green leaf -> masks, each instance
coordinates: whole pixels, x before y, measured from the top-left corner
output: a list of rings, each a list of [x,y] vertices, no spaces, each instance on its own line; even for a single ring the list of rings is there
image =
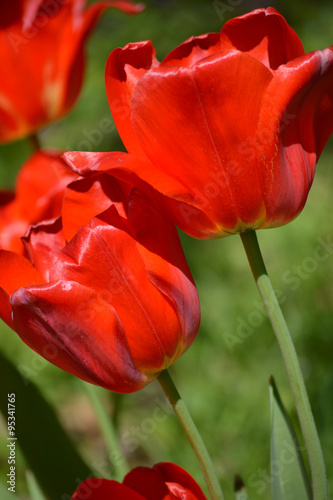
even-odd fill
[[[92,473],[78,454],[68,437],[60,425],[52,408],[45,400],[31,381],[27,382],[12,363],[0,352],[0,378],[1,382],[0,401],[0,410],[7,422],[8,402],[8,394],[15,393],[15,406],[16,428],[15,432],[16,442],[23,453],[30,469],[34,474],[49,500],[69,500],[80,482],[86,479]]]
[[[109,477],[121,482],[128,471],[128,470],[124,456],[120,449],[117,433],[114,427],[112,420],[105,407],[102,397],[102,389],[84,381],[80,381],[82,384],[88,396],[95,413],[108,454],[110,463],[111,473]]]
[[[271,420],[271,476],[273,500],[311,500],[312,496],[311,489],[295,432],[289,417],[284,407],[274,380],[271,376],[270,383],[270,398]]]
[[[38,484],[34,475],[29,471],[27,471],[26,474],[27,483],[28,487],[29,494],[31,498],[31,500],[46,500],[46,499]]]
[[[13,492],[9,492],[7,488],[1,484],[0,485],[0,496],[1,500],[14,500],[18,499]]]

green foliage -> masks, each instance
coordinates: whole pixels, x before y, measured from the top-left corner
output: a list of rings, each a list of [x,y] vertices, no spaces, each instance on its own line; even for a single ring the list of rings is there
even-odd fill
[[[26,474],[27,484],[28,488],[31,499],[32,500],[46,500],[36,480],[34,475],[29,471],[28,470]]]
[[[271,482],[272,486],[273,500],[293,500],[296,498],[299,500],[310,500],[312,495],[309,481],[306,472],[299,444],[291,422],[287,413],[284,407],[273,378],[271,378],[270,383],[271,432]]]
[[[86,479],[91,472],[79,456],[61,427],[52,409],[41,396],[36,388],[32,383],[28,383],[17,370],[15,366],[0,353],[0,379],[7,382],[2,388],[0,400],[0,411],[6,420],[9,413],[8,401],[15,405],[14,418],[7,422],[15,422],[13,434],[15,441],[9,441],[14,447],[19,446],[24,455],[29,467],[34,473],[50,500],[57,500],[66,493],[72,494],[77,485],[76,478]],[[37,490],[30,477],[30,487]],[[14,461],[15,472],[19,469]],[[8,394],[13,395],[10,400]],[[6,455],[9,456],[9,448]]]

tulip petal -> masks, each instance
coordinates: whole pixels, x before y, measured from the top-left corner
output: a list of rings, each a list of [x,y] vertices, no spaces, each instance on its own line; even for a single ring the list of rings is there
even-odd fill
[[[92,478],[90,478],[81,483],[72,497],[72,500],[85,500],[88,498],[91,500],[105,500],[113,498],[116,500],[147,500],[143,496],[127,486],[112,480]]]
[[[163,463],[155,464],[154,469],[156,470],[163,476],[163,480],[167,483],[168,487],[174,494],[178,491],[179,485],[190,492],[193,493],[194,497],[187,497],[191,500],[192,498],[195,500],[206,500],[206,498],[199,486],[189,473],[177,465],[172,463]],[[176,483],[177,485],[170,483]],[[179,498],[183,498],[180,495]]]
[[[320,51],[316,51],[279,68],[267,90],[263,100],[258,129],[258,135],[265,139],[261,144],[257,142],[258,169],[267,211],[266,225],[278,226],[287,222],[296,216],[302,210],[314,176],[316,163],[328,139],[333,131],[333,47]]]
[[[125,330],[131,352],[138,366],[146,373],[154,374],[169,365],[179,350],[182,343],[182,334],[177,316],[173,307],[148,279],[144,263],[136,247],[136,240],[127,231],[127,222],[117,214],[115,208],[111,207],[107,214],[106,222],[96,218],[92,221],[90,226],[82,226],[76,236],[56,258],[53,269],[54,277],[77,282],[94,290],[97,294],[102,294],[106,301],[113,305]]]
[[[10,297],[6,291],[2,288],[0,286],[0,317],[9,327],[13,329],[12,312],[12,308],[10,302]]]
[[[98,178],[87,178],[81,179],[70,184],[65,191],[62,214],[63,228],[64,235],[67,241],[71,240],[81,226],[89,224],[92,218],[102,212],[109,208],[111,204],[115,205],[118,213],[122,216],[126,218],[127,208],[127,203],[129,192],[129,186],[126,194],[126,183],[120,183],[109,175],[105,174],[101,174]]]
[[[160,66],[178,66],[189,67],[201,60],[213,54],[221,48],[220,33],[210,33],[196,37],[191,37],[167,55],[165,59],[162,62]]]
[[[52,278],[52,265],[54,254],[58,252],[67,244],[63,234],[62,229],[61,218],[55,219],[57,220],[41,223],[35,226],[31,226],[27,234],[23,239],[26,254],[36,270],[43,276],[46,282],[49,282]]]
[[[182,486],[176,483],[168,482],[166,484],[170,493],[170,500],[197,500],[196,496],[191,493],[193,492],[188,491]]]
[[[299,38],[295,32],[287,23],[281,14],[273,8],[271,7],[265,9],[258,9],[239,17],[229,20],[223,27],[221,31],[221,47],[230,50],[235,49],[242,52],[246,52],[272,70],[276,70],[279,66],[288,62],[300,56],[304,56],[304,48]]]
[[[42,220],[55,218],[60,216],[63,196],[65,186],[77,176],[60,157],[60,152],[52,151],[39,151],[31,156],[27,162],[23,165],[19,172],[17,177],[13,199],[3,203],[0,209],[0,248],[13,251],[22,254],[24,250],[21,239],[25,234],[30,225],[36,224]]]
[[[63,156],[66,161],[71,168],[80,175],[85,176],[93,176],[98,174],[98,172],[107,172],[120,180],[122,180],[133,186],[137,186],[141,191],[145,192],[150,191],[149,196],[156,196],[157,192],[163,193],[157,204],[164,207],[165,216],[169,215],[172,221],[176,220],[180,227],[186,227],[192,230],[191,234],[195,237],[201,237],[203,231],[214,234],[219,230],[215,224],[197,205],[194,198],[190,193],[187,187],[179,182],[174,178],[160,170],[156,169],[150,162],[122,152],[102,153],[78,152],[67,152]],[[195,219],[195,225],[190,225],[194,217]],[[152,194],[153,187],[155,192]]]
[[[113,50],[107,60],[105,71],[105,83],[107,96],[111,112],[117,128],[118,132],[124,143],[128,152],[140,158],[146,158],[138,141],[131,122],[130,103],[131,97],[137,82],[142,75],[148,70],[157,64],[155,57],[155,50],[150,41],[146,41],[138,43],[129,44],[124,47]]]
[[[1,271],[0,276],[0,286],[10,295],[16,290],[22,287],[38,285],[46,282],[39,273],[26,258],[13,252],[5,250],[0,250],[0,267]]]
[[[46,219],[50,219],[60,215],[60,211],[64,189],[67,184],[77,177],[61,157],[62,151],[46,150],[34,153],[19,171],[15,186],[16,197],[20,205],[23,216],[32,223],[38,222],[41,218]]]
[[[163,172],[159,172],[146,158],[144,160],[127,153],[119,152],[102,153],[94,152],[66,152],[63,157],[72,170],[82,176],[91,176],[104,172],[109,173],[115,177],[139,188],[144,191],[150,188],[139,180],[152,185],[159,191],[163,190],[167,196],[172,194],[176,191],[179,198],[190,203],[192,200],[185,186]]]
[[[129,222],[136,231],[136,237],[139,244],[137,248],[145,263],[146,272],[151,282],[167,297],[172,300],[177,313],[183,335],[183,344],[187,347],[192,343],[199,328],[200,318],[200,306],[197,291],[187,264],[175,226],[168,223],[155,208],[144,200],[141,194],[137,192],[131,195],[130,205]],[[180,356],[183,351],[179,351]]]
[[[111,304],[104,300],[105,294],[97,292],[78,283],[66,281],[57,282],[38,287],[21,288],[12,295],[11,302],[13,310],[13,317],[14,329],[28,346],[57,366],[84,380],[118,392],[128,393],[138,390],[145,386],[150,380],[139,372],[133,362],[123,327],[116,312]]]
[[[248,138],[255,135],[262,98],[272,76],[271,72],[259,62],[248,55],[233,51],[223,55],[211,56],[191,68],[164,67],[149,71],[138,81],[131,103],[134,129],[147,156],[157,169],[187,187],[197,203],[212,219],[220,221],[226,232],[232,232],[259,225],[265,215],[257,169],[254,144],[247,144]],[[247,81],[246,86],[240,86],[238,81]],[[182,228],[184,222],[180,219],[176,223]],[[244,223],[239,225],[239,219]]]
[[[157,470],[146,467],[136,467],[127,474],[124,479],[123,484],[129,487],[143,496],[147,500],[173,500],[173,496],[171,496],[161,474]]]

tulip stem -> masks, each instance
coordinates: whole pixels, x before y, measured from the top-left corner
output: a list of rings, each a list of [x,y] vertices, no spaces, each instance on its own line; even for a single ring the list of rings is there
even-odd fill
[[[281,350],[289,380],[308,455],[312,478],[312,482],[313,500],[328,500],[328,492],[324,459],[318,435],[306,389],[299,362],[290,333],[281,310],[267,273],[260,249],[255,231],[241,232],[241,237],[255,281]]]
[[[223,500],[224,498],[213,464],[200,434],[184,402],[178,392],[168,371],[164,370],[157,379],[159,382],[171,405],[196,455],[207,484],[212,500]]]

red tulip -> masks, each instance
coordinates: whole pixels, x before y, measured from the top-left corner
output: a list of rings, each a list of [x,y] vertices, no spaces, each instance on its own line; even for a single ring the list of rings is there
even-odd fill
[[[172,463],[159,463],[152,468],[142,467],[138,467],[132,470],[125,478],[122,484],[111,480],[93,478],[85,480],[78,488],[72,497],[72,500],[84,500],[88,498],[91,500],[104,500],[113,498],[119,500],[207,500],[201,489],[193,478],[182,468]]]
[[[0,191],[0,248],[22,254],[25,252],[21,239],[31,225],[36,224],[42,220],[55,218],[60,216],[65,186],[77,177],[68,167],[60,156],[62,152],[50,151],[39,151],[33,155],[22,167],[17,177],[16,182],[15,192]]]
[[[0,51],[1,57],[0,80],[0,142],[5,142],[23,137],[36,131],[40,128],[66,114],[76,101],[82,85],[85,59],[84,51],[85,42],[104,10],[113,7],[129,14],[140,12],[144,5],[125,1],[109,1],[97,2],[84,10],[85,0],[13,0],[0,2]]]
[[[175,222],[187,233],[200,238],[213,238],[253,229],[275,227],[288,223],[300,213],[304,205],[314,176],[315,166],[333,129],[333,47],[305,54],[300,40],[281,15],[273,8],[257,10],[227,22],[220,33],[211,33],[189,39],[174,50],[160,63],[156,60],[154,49],[149,41],[129,44],[112,52],[106,64],[106,88],[111,110],[119,132],[128,152],[142,160],[132,167],[136,174],[166,196],[166,207]],[[104,156],[102,166],[100,157],[90,157],[91,169],[96,169],[96,160],[100,170],[114,169],[115,165]]]
[[[198,330],[200,315],[198,296],[174,226],[167,222],[140,192],[133,191],[128,198],[131,186],[117,181],[108,174],[95,179],[81,179],[70,184],[65,192],[62,218],[44,222],[32,227],[24,240],[27,258],[9,251],[0,250],[0,316],[22,339],[27,345],[59,367],[83,379],[111,390],[124,393],[139,390],[175,361],[192,344]]]

